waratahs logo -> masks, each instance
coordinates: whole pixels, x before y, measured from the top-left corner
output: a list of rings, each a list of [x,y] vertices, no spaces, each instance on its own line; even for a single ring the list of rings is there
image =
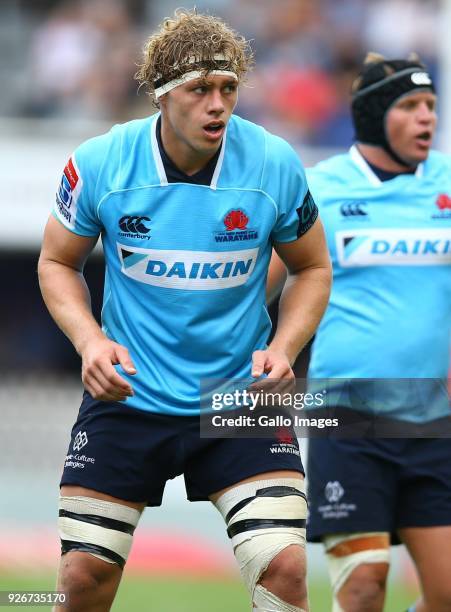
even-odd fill
[[[440,194],[437,198],[435,202],[439,212],[432,215],[433,219],[451,219],[451,197],[446,194]]]
[[[294,440],[293,432],[287,427],[281,426],[276,430],[275,435],[280,445],[281,444],[292,444]]]
[[[247,227],[249,220],[248,216],[242,209],[236,209],[228,212],[224,218],[223,222],[225,227],[225,231],[217,232],[215,234],[215,238],[216,242],[246,241],[250,240],[254,240],[258,238],[258,234],[257,230],[249,229]]]
[[[245,230],[249,221],[249,219],[243,211],[239,210],[231,210],[226,216],[224,220],[224,224],[227,231],[231,231],[236,229],[241,230]]]
[[[437,206],[440,210],[451,209],[451,199],[448,195],[444,194],[440,194],[437,199],[436,204]]]
[[[150,228],[146,224],[146,222],[150,222],[150,218],[146,216],[130,215],[125,215],[119,219],[119,227],[121,230],[118,235],[125,237],[144,239],[150,240],[150,235],[146,235],[150,232]]]

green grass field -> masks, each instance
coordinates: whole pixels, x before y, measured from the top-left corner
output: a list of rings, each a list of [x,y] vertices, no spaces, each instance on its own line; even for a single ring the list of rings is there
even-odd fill
[[[239,581],[221,581],[181,580],[177,578],[161,578],[126,575],[122,582],[112,612],[250,612],[250,607],[247,593]],[[21,577],[18,573],[1,573],[0,578],[0,590],[53,590],[55,577],[48,575],[29,574]],[[403,612],[416,599],[416,592],[391,584],[384,612]],[[330,590],[326,581],[313,581],[309,582],[311,612],[330,612]],[[19,606],[21,610],[45,610],[51,608]]]

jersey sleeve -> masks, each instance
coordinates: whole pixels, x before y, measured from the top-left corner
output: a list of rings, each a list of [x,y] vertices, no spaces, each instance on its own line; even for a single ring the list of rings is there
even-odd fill
[[[324,169],[324,162],[320,162],[312,167],[306,168],[306,175],[310,191],[321,214],[326,200],[331,192],[333,193],[340,187],[340,183],[337,182],[337,176]]]
[[[301,237],[312,227],[318,215],[318,209],[309,190],[304,169],[299,158],[290,145],[281,139],[277,139],[278,143],[272,150],[272,156],[277,155],[270,165],[277,170],[272,175],[271,185],[275,186],[277,176],[278,190],[273,196],[277,206],[277,219],[272,232],[272,238],[274,242],[291,242]],[[274,187],[270,188],[274,193]]]
[[[81,145],[70,157],[63,171],[60,183],[56,193],[56,200],[53,215],[69,230],[79,235],[86,236],[97,236],[102,230],[102,223],[98,211],[98,204],[102,194],[99,188],[102,184],[101,177],[102,165],[106,154],[107,136],[102,136],[90,140]]]

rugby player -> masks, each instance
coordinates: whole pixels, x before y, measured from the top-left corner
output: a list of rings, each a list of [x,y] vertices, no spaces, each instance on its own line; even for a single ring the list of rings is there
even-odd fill
[[[427,439],[428,431],[440,432],[449,422],[449,406],[445,391],[449,361],[451,318],[451,158],[430,149],[436,128],[436,96],[431,77],[416,55],[404,60],[389,60],[370,52],[352,89],[352,114],[357,140],[348,153],[323,161],[307,172],[309,185],[321,211],[334,270],[334,283],[330,303],[313,343],[309,374],[310,379],[335,379],[329,383],[338,407],[383,416],[391,439],[316,438],[309,441],[308,463],[310,516],[307,528],[308,540],[324,542],[334,595],[333,612],[378,612],[383,609],[390,543],[404,542],[418,571],[423,597],[409,612],[443,612],[451,610],[451,443],[450,439]],[[280,276],[280,261],[275,260],[271,267],[273,288]],[[381,379],[365,386],[356,379]],[[420,434],[417,439],[407,439],[410,430]]]
[[[295,453],[269,453],[277,439],[201,439],[199,433],[199,385],[202,378],[269,378],[287,380],[294,378],[291,365],[316,328],[328,301],[331,273],[325,237],[298,158],[287,142],[232,114],[237,101],[237,89],[253,59],[248,43],[219,19],[189,11],[178,11],[148,39],[137,77],[160,109],[154,116],[113,127],[109,133],[83,143],[71,157],[63,173],[55,209],[46,227],[39,267],[42,292],[50,313],[81,355],[85,393],[71,439],[61,481],[59,525],[63,551],[57,586],[68,595],[70,612],[110,610],[131,545],[133,533],[144,507],[160,505],[166,480],[183,472],[190,501],[210,499],[222,514],[255,610],[291,612],[307,611],[305,543],[306,498],[303,489],[303,469],[297,444]],[[279,325],[271,344],[267,346],[270,325],[265,305],[265,282],[273,244],[295,279],[281,303]],[[105,289],[101,329],[93,318],[82,267],[101,234],[106,262]]]

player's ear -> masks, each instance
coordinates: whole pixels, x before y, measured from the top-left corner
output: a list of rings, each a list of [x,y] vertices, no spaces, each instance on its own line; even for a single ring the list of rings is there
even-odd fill
[[[161,111],[165,111],[167,106],[169,92],[164,94],[158,99],[158,101],[159,107]]]

